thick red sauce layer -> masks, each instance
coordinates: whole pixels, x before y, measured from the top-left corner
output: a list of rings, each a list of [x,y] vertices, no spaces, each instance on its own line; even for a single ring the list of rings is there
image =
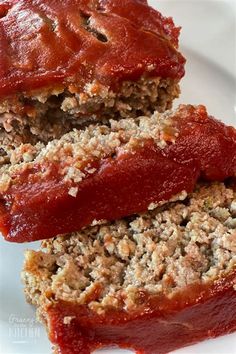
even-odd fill
[[[194,188],[198,179],[202,178],[209,181],[222,181],[230,177],[236,176],[236,130],[223,124],[208,116],[204,107],[183,106],[175,116],[176,124],[179,134],[174,144],[169,144],[163,150],[156,146],[152,140],[147,140],[145,145],[132,153],[120,153],[114,158],[108,158],[96,162],[97,170],[94,174],[86,177],[78,184],[65,182],[63,178],[58,172],[60,166],[50,161],[47,165],[35,165],[33,170],[25,170],[16,177],[13,184],[7,191],[0,194],[0,230],[8,241],[17,242],[24,242],[47,238],[63,233],[77,231],[83,227],[89,225],[95,220],[112,220],[147,210],[150,203],[157,203],[161,201],[167,201],[176,194],[184,190],[191,192]],[[76,198],[67,193],[71,186],[79,188]],[[46,178],[36,173],[43,170],[47,171]]]
[[[142,74],[180,79],[184,74],[184,66],[185,60],[175,48],[178,44],[179,29],[174,26],[172,19],[163,17],[160,13],[148,6],[146,1],[128,0],[117,1],[113,0],[66,0],[62,1],[40,0],[0,0],[0,96],[5,96],[24,91],[29,92],[34,89],[47,88],[62,84],[67,86],[71,83],[78,83],[78,90],[82,89],[85,83],[96,80],[115,89],[117,84],[125,80],[137,80]]]
[[[236,295],[234,287],[236,283],[236,274],[234,270],[229,276],[207,285],[192,285],[172,298],[149,296],[141,294],[140,303],[134,311],[130,312],[108,309],[106,314],[99,315],[91,311],[86,307],[59,301],[55,302],[45,310],[49,328],[49,339],[59,348],[58,353],[63,354],[89,354],[94,350],[101,347],[114,345],[124,348],[133,348],[137,354],[164,354],[184,346],[196,343],[203,340],[236,331]],[[63,319],[68,316],[72,316],[71,324],[64,324]]]

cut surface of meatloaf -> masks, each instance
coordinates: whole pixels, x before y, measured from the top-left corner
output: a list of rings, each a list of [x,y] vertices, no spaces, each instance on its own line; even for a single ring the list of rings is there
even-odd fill
[[[22,276],[27,300],[36,306],[39,318],[45,323],[51,340],[61,354],[88,354],[97,348],[113,345],[135,349],[137,353],[148,354],[165,354],[180,347],[236,330],[236,189],[235,180],[228,183],[216,182],[200,183],[190,195],[183,200],[169,203],[151,211],[102,225],[87,228],[81,231],[44,241],[39,251],[27,250]]]
[[[154,110],[163,111],[171,107],[173,99],[179,95],[178,83],[184,74],[185,59],[178,51],[178,39],[180,29],[175,26],[171,18],[165,18],[157,11],[148,6],[147,1],[133,0],[68,0],[62,1],[40,0],[0,0],[0,144],[17,146],[22,143],[35,143],[39,141],[47,142],[52,139],[57,138],[76,127],[82,126],[89,120],[104,120],[108,117],[118,117],[130,115],[153,113]]]
[[[31,241],[79,230],[83,227],[104,220],[112,220],[154,208],[159,204],[192,191],[198,180],[221,181],[236,175],[236,129],[229,127],[209,116],[203,106],[180,106],[176,111],[170,111],[163,114],[156,113],[151,117],[144,117],[125,119],[118,121],[110,120],[109,125],[92,125],[84,130],[76,130],[46,145],[39,143],[35,145],[25,144],[14,150],[8,150],[0,169],[0,229],[7,240],[15,242]]]

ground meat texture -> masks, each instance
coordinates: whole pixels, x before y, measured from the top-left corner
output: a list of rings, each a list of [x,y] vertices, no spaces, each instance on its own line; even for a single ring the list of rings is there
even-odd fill
[[[142,79],[137,82],[124,82],[120,91],[116,93],[107,87],[98,84],[92,83],[86,86],[86,91],[77,94],[66,91],[55,90],[49,93],[39,92],[32,98],[19,97],[19,101],[11,103],[7,101],[0,103],[0,142],[2,147],[16,147],[23,143],[28,143],[35,144],[39,142],[47,143],[51,140],[60,138],[63,134],[67,133],[75,128],[84,128],[89,124],[99,122],[102,124],[106,124],[110,118],[119,119],[127,117],[134,117],[138,115],[151,115],[155,110],[162,112],[171,108],[172,102],[179,94],[179,87],[177,82],[163,79],[146,79]],[[25,114],[25,105],[27,104],[28,114]],[[23,114],[18,114],[20,109]]]
[[[88,330],[98,339],[98,343],[121,344],[141,350],[146,349],[145,353],[165,353],[161,351],[139,347],[138,339],[129,343],[130,330],[133,325],[138,327],[139,310],[142,312],[145,307],[149,308],[150,319],[148,328],[152,334],[152,312],[158,311],[157,320],[165,307],[165,320],[161,319],[163,335],[166,335],[162,322],[173,324],[174,317],[168,318],[172,308],[184,306],[185,301],[191,309],[191,303],[195,297],[200,310],[190,312],[184,321],[175,309],[176,320],[183,332],[183,342],[179,344],[177,339],[164,338],[163,348],[171,350],[191,342],[191,332],[187,335],[191,325],[191,321],[198,312],[203,316],[204,296],[209,297],[208,288],[215,287],[211,294],[211,299],[219,295],[212,295],[220,283],[223,290],[224,279],[229,279],[223,292],[225,296],[230,288],[231,306],[235,301],[234,288],[236,284],[236,278],[231,276],[235,271],[236,261],[236,215],[235,211],[236,193],[235,184],[213,183],[205,183],[197,186],[194,192],[182,201],[176,201],[143,214],[88,228],[79,232],[44,241],[39,251],[27,251],[22,275],[27,300],[37,306],[39,317],[51,325],[54,331],[60,328],[69,333],[75,324],[73,317],[77,322],[77,326],[90,326],[83,316],[95,319],[109,331],[109,323],[115,332],[114,322],[105,321],[114,313],[115,318],[127,318],[122,340],[117,331],[117,338],[113,335],[111,340],[104,339],[95,324]],[[221,332],[209,327],[204,331],[204,319],[195,335],[198,341],[207,337],[210,333],[214,336],[236,328],[235,317],[231,317],[228,327],[224,327],[221,317]],[[89,349],[85,350],[87,341],[83,342],[80,352],[72,349],[71,353],[90,353]],[[90,335],[78,329],[76,333],[88,339]],[[62,353],[66,340],[62,335],[60,348]],[[56,340],[51,331],[50,334],[56,344],[62,332]],[[209,312],[208,317],[210,327],[213,321]],[[205,313],[212,307],[207,303]],[[62,319],[57,312],[61,307]],[[159,333],[153,334],[157,342]],[[224,309],[224,298],[220,303]],[[225,322],[228,315],[225,310]],[[179,328],[174,326],[176,334]],[[126,341],[124,333],[128,336]],[[58,322],[54,322],[56,316]]]
[[[109,121],[109,125],[91,125],[83,130],[75,130],[65,135],[61,139],[52,141],[45,145],[39,142],[35,145],[25,144],[17,148],[5,151],[5,156],[1,156],[2,166],[0,170],[0,230],[6,239],[13,242],[23,242],[52,237],[58,234],[72,232],[92,224],[94,220],[115,220],[142,211],[169,200],[183,191],[190,193],[199,179],[221,181],[236,175],[236,130],[232,127],[228,127],[208,115],[204,106],[181,105],[177,110],[161,114],[157,112],[150,117],[145,116]]]
[[[60,139],[55,139],[47,144],[40,143],[34,144],[23,144],[16,148],[2,149],[2,158],[0,161],[0,189],[3,189],[3,179],[12,179],[8,182],[14,183],[14,176],[27,169],[30,170],[33,166],[38,164],[42,165],[48,161],[58,161],[61,165],[60,174],[64,175],[65,179],[77,181],[83,178],[82,165],[88,166],[89,163],[97,159],[101,160],[118,154],[118,149],[125,151],[130,152],[147,140],[153,139],[156,145],[162,148],[166,147],[168,142],[174,143],[179,134],[178,130],[175,126],[175,114],[177,115],[179,111],[169,111],[163,114],[156,112],[151,116],[143,116],[132,118],[120,119],[119,121],[113,120],[109,120],[108,124],[92,124],[85,128],[79,130],[75,129],[71,132],[62,136]],[[165,133],[167,133],[169,141],[165,141]]]
[[[175,27],[171,18],[166,18],[143,2],[132,0],[123,1],[117,8],[117,1],[105,1],[100,5],[93,1],[71,0],[56,3],[49,1],[11,1],[6,4],[0,3],[1,18],[0,47],[1,58],[0,65],[1,78],[0,83],[0,145],[15,146],[25,143],[47,142],[52,139],[59,137],[76,127],[81,127],[89,121],[104,121],[109,118],[153,113],[154,110],[163,111],[171,107],[172,102],[179,94],[178,83],[183,76],[185,60],[177,49],[180,29]]]
[[[100,285],[103,289],[97,300],[88,305],[96,311],[103,311],[110,301],[118,306],[122,306],[116,301],[118,292],[124,300],[123,306],[129,309],[135,306],[135,292],[139,289],[146,290],[150,293],[162,293],[169,295],[195,282],[206,282],[233,268],[236,261],[236,216],[233,205],[236,201],[236,191],[222,183],[211,183],[213,184],[198,185],[195,191],[184,200],[171,203],[143,214],[125,219],[88,228],[80,232],[51,239],[42,243],[43,250],[38,252],[28,251],[26,255],[25,277],[27,286],[26,291],[28,295],[34,290],[37,295],[37,290],[30,287],[31,276],[37,281],[38,287],[46,286],[42,293],[49,287],[57,299],[75,301],[79,304],[84,302],[96,285]],[[32,266],[38,269],[40,276],[34,276],[38,272],[27,273],[27,269]],[[48,280],[40,285],[40,277]],[[36,300],[32,294],[33,303]]]

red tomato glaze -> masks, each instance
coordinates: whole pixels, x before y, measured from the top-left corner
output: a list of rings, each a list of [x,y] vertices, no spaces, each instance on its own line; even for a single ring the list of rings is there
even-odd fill
[[[59,167],[52,162],[48,166],[35,165],[33,170],[23,171],[8,190],[0,194],[0,230],[8,241],[17,242],[24,242],[53,237],[58,234],[76,231],[91,224],[95,220],[113,220],[147,210],[150,203],[156,203],[167,200],[184,190],[192,192],[199,178],[211,181],[222,181],[229,177],[236,176],[236,130],[223,124],[208,116],[204,107],[183,106],[176,114],[175,119],[179,134],[174,144],[169,144],[163,149],[156,146],[152,140],[147,140],[143,147],[140,147],[131,153],[121,153],[114,157],[95,162],[97,169],[94,174],[86,177],[76,185],[65,181],[57,172]],[[78,192],[76,198],[67,193],[71,186],[78,186]],[[43,169],[48,171],[47,177],[38,177],[37,172]]]
[[[66,0],[62,1],[42,0],[0,0],[0,97],[9,96],[15,93],[29,92],[35,89],[49,88],[56,85],[62,85],[67,86],[71,83],[78,83],[82,89],[85,83],[97,80],[101,83],[115,88],[118,83],[124,80],[135,80],[145,73],[148,76],[159,76],[165,78],[180,79],[184,74],[184,66],[185,60],[176,49],[178,43],[179,29],[174,26],[172,19],[163,17],[160,13],[148,6],[146,1],[130,0]]]
[[[140,304],[133,312],[120,311],[109,309],[106,314],[99,315],[91,311],[85,306],[78,306],[65,302],[55,302],[46,309],[45,313],[48,324],[50,341],[56,345],[60,354],[89,354],[95,349],[106,346],[114,345],[124,348],[133,348],[137,354],[165,354],[176,349],[207,339],[230,333],[236,330],[236,293],[234,288],[236,284],[236,271],[234,270],[230,275],[209,284],[199,285],[193,285],[175,295],[171,298],[150,296],[142,294]],[[72,316],[71,324],[64,324],[63,319],[67,316]]]

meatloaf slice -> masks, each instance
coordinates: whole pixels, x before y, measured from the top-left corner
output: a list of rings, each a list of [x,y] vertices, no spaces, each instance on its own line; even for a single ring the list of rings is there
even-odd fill
[[[173,202],[146,213],[85,229],[79,232],[44,241],[40,251],[27,251],[22,275],[27,300],[37,307],[37,314],[46,326],[50,338],[60,354],[88,354],[97,348],[113,345],[134,349],[141,354],[165,354],[170,351],[205,339],[232,332],[236,328],[236,184],[212,183],[198,184],[195,191],[182,201]]]
[[[221,181],[236,175],[236,131],[209,116],[203,106],[190,106],[181,106],[175,111],[169,111],[162,115],[156,112],[152,117],[127,118],[119,121],[110,120],[110,125],[92,125],[84,130],[76,130],[63,136],[61,139],[50,142],[46,145],[40,144],[33,145],[25,144],[14,150],[9,150],[0,169],[0,229],[7,240],[15,242],[34,241],[43,237],[49,238],[61,233],[77,231],[83,227],[104,220],[113,220],[152,208],[179,194],[191,192],[199,179]]]
[[[178,51],[178,38],[180,29],[176,28],[171,18],[165,18],[157,11],[148,6],[147,1],[133,0],[118,1],[114,0],[67,0],[61,1],[39,0],[0,1],[0,144],[17,146],[22,143],[35,143],[39,141],[47,142],[52,139],[57,138],[76,127],[83,126],[89,119],[98,121],[130,115],[153,113],[154,110],[163,111],[171,107],[173,99],[179,95],[178,83],[184,74],[185,59]]]

